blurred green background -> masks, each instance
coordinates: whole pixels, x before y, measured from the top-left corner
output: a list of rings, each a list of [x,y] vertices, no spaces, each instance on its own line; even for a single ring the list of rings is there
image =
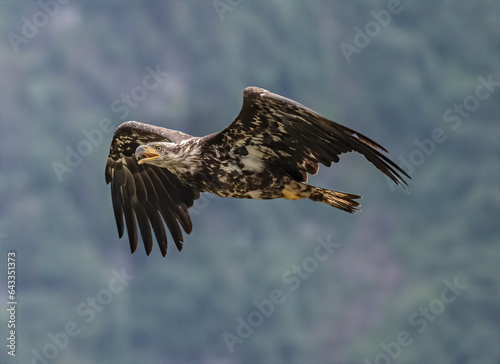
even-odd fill
[[[16,251],[17,283],[16,358],[6,354],[8,311],[1,309],[1,362],[32,363],[291,363],[480,363],[496,363],[500,351],[497,318],[498,288],[499,116],[498,29],[499,7],[496,1],[262,1],[238,0],[194,1],[1,1],[0,5],[0,169],[0,306],[7,308],[7,252]],[[131,256],[127,239],[118,239],[104,170],[113,130],[125,120],[136,120],[179,130],[199,136],[221,130],[238,115],[245,86],[259,86],[295,100],[378,141],[390,151],[390,157],[412,175],[407,196],[359,155],[343,155],[340,163],[310,179],[312,184],[363,195],[363,212],[354,216],[312,201],[254,201],[203,197],[192,209],[194,229],[180,255],[172,244],[165,260],[156,246],[148,258],[142,246]],[[144,78],[154,72],[155,79],[144,86]],[[318,248],[326,258],[318,261]]]

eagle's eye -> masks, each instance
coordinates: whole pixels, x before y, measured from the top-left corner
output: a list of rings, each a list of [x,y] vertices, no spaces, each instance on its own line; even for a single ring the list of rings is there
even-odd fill
[[[161,146],[157,146],[156,149],[159,153],[161,150]]]

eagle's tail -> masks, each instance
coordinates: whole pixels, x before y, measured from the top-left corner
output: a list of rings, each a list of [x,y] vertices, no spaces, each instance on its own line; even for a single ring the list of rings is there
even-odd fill
[[[361,198],[361,196],[326,189],[302,183],[295,182],[285,187],[283,191],[284,198],[293,200],[306,198],[327,204],[350,213],[360,211],[357,207],[361,205],[355,200]]]
[[[361,198],[361,196],[321,188],[319,187],[311,186],[312,190],[308,198],[314,201],[325,203],[337,208],[351,213],[358,211],[360,210],[357,207],[361,205],[355,200]]]

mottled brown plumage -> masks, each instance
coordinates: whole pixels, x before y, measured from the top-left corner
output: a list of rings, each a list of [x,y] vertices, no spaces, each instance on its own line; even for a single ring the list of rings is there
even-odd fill
[[[243,92],[243,106],[235,121],[222,131],[203,137],[195,137],[176,131],[135,122],[126,122],[118,127],[113,138],[106,168],[106,182],[111,185],[114,212],[120,237],[124,234],[124,218],[128,233],[132,252],[136,250],[138,242],[137,224],[148,255],[152,248],[152,229],[164,257],[167,251],[166,224],[178,249],[182,249],[183,239],[181,228],[189,235],[192,226],[188,211],[201,192],[208,192],[224,197],[263,199],[284,198],[294,200],[304,198],[325,203],[351,213],[357,210],[359,196],[325,189],[306,184],[308,174],[316,174],[320,163],[330,167],[334,161],[338,163],[340,154],[353,151],[361,153],[374,165],[397,184],[405,186],[404,176],[409,177],[405,172],[380,152],[386,150],[374,141],[355,131],[327,119],[298,103],[256,87],[248,87]]]

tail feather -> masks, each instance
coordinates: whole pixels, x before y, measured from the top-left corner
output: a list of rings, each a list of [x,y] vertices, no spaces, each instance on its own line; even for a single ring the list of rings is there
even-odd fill
[[[327,204],[350,213],[357,212],[361,211],[357,207],[361,205],[355,200],[361,198],[361,196],[347,193],[329,190],[323,188],[312,186],[308,186],[312,188],[308,197],[309,199]]]

